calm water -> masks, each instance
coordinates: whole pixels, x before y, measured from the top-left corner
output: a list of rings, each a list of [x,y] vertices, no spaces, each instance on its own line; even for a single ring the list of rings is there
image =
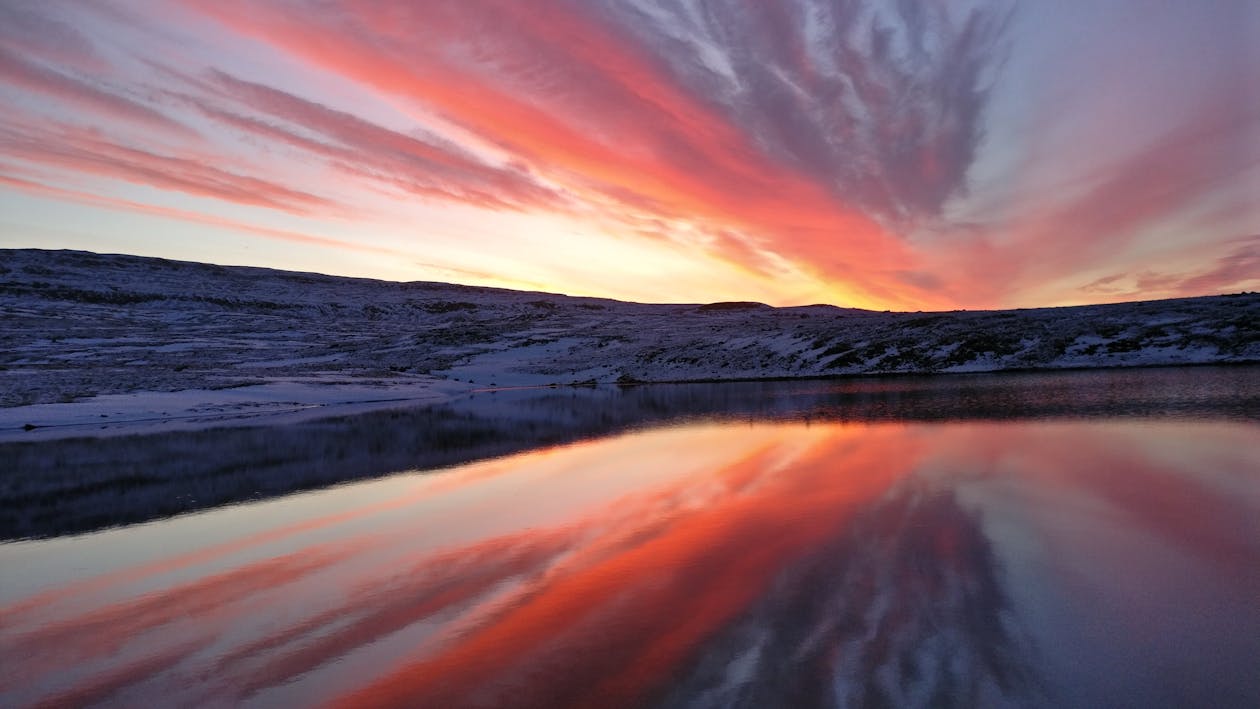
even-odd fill
[[[0,704],[152,706],[256,705],[609,707],[1012,706],[1256,707],[1260,700],[1260,426],[1251,409],[1174,407],[1174,416],[1122,404],[1160,395],[1131,381],[1099,376],[1080,391],[1107,391],[1115,410],[1022,418],[1030,399],[1007,400],[1006,416],[974,416],[975,406],[957,405],[952,417],[824,416],[816,406],[787,406],[715,420],[695,417],[427,473],[410,473],[83,535],[0,544]]]

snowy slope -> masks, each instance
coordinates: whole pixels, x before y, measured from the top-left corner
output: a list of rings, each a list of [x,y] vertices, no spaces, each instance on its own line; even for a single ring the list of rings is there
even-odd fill
[[[979,312],[885,313],[821,306],[774,308],[754,303],[653,305],[436,283],[400,283],[69,251],[0,250],[0,430],[36,419],[35,426],[80,417],[189,417],[220,404],[225,390],[239,390],[229,409],[259,391],[259,405],[285,409],[404,398],[444,397],[478,388],[528,385],[822,376],[868,373],[973,371],[1221,362],[1260,361],[1260,295],[1252,294],[1067,308]],[[184,392],[166,405],[154,398],[96,399],[100,412],[79,406],[95,397],[138,392]]]

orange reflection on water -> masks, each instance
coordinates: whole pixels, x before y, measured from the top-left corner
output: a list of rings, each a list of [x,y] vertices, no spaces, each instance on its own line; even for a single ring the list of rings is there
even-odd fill
[[[662,700],[675,687],[708,686],[703,663],[735,667],[741,628],[758,627],[762,644],[790,646],[803,663],[796,678],[823,683],[849,672],[857,685],[940,653],[975,665],[963,690],[982,698],[1055,683],[1027,678],[1055,669],[1054,644],[1072,642],[1068,628],[1142,625],[1174,600],[1216,607],[1202,626],[1217,633],[1219,616],[1245,631],[1260,625],[1245,603],[1260,594],[1260,541],[1255,529],[1257,458],[1245,445],[1253,426],[1029,422],[994,424],[708,424],[634,433],[421,475],[409,475],[82,537],[0,547],[0,562],[31,569],[23,585],[0,585],[0,698],[5,704],[174,703],[334,704],[340,706],[635,706]],[[83,545],[97,545],[90,571],[70,580],[40,582],[39,573]],[[744,684],[766,683],[774,653],[757,654]],[[1126,602],[1133,589],[1107,577],[1123,567],[1144,586],[1145,600]],[[1191,648],[1206,637],[1189,620],[1177,626],[1179,641]],[[1186,590],[1173,580],[1189,565],[1200,575],[1199,588]],[[1022,636],[1037,636],[1047,659],[1033,664]],[[1078,598],[1109,599],[1112,615],[1075,605]],[[1123,657],[1127,647],[1099,645],[1101,652]],[[1051,604],[1030,616],[1027,603]]]
[[[579,550],[535,593],[463,639],[431,655],[405,659],[387,675],[337,702],[344,705],[409,706],[421,698],[426,705],[499,704],[546,707],[566,705],[609,706],[634,704],[643,692],[657,686],[703,640],[762,593],[776,571],[828,536],[838,533],[852,511],[881,493],[914,462],[914,448],[906,446],[898,428],[836,427],[817,432],[791,427],[775,431],[785,439],[767,444],[736,429],[729,450],[755,446],[746,456],[712,470],[708,481],[685,480],[641,498],[620,503],[651,514],[620,514],[625,543],[613,549]],[[607,514],[602,510],[577,523],[595,528]],[[698,482],[709,488],[700,503],[690,501]],[[811,439],[784,461],[784,447],[796,447],[798,437]]]

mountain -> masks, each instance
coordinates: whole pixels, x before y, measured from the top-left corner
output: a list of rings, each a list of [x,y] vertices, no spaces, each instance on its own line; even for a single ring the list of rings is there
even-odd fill
[[[875,312],[820,305],[775,308],[758,303],[648,304],[428,282],[401,283],[76,251],[0,250],[0,406],[45,415],[51,407],[138,392],[217,391],[230,408],[253,396],[260,407],[310,404],[311,392],[370,388],[376,397],[442,396],[487,387],[806,377],[867,374],[964,372],[1260,361],[1260,296],[1256,293],[1062,308],[907,313]],[[303,389],[291,402],[274,388],[279,383]],[[12,410],[0,429],[17,421]]]

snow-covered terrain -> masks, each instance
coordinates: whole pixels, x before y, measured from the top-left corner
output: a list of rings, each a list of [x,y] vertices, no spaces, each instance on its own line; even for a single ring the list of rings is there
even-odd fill
[[[290,416],[396,405],[398,401],[439,400],[478,389],[522,386],[831,376],[878,373],[924,373],[1260,361],[1260,295],[1250,294],[1095,306],[982,312],[886,313],[822,306],[775,308],[755,303],[653,305],[436,283],[397,283],[72,251],[0,250],[0,437],[9,440],[133,430],[137,424],[194,427],[281,414]]]

